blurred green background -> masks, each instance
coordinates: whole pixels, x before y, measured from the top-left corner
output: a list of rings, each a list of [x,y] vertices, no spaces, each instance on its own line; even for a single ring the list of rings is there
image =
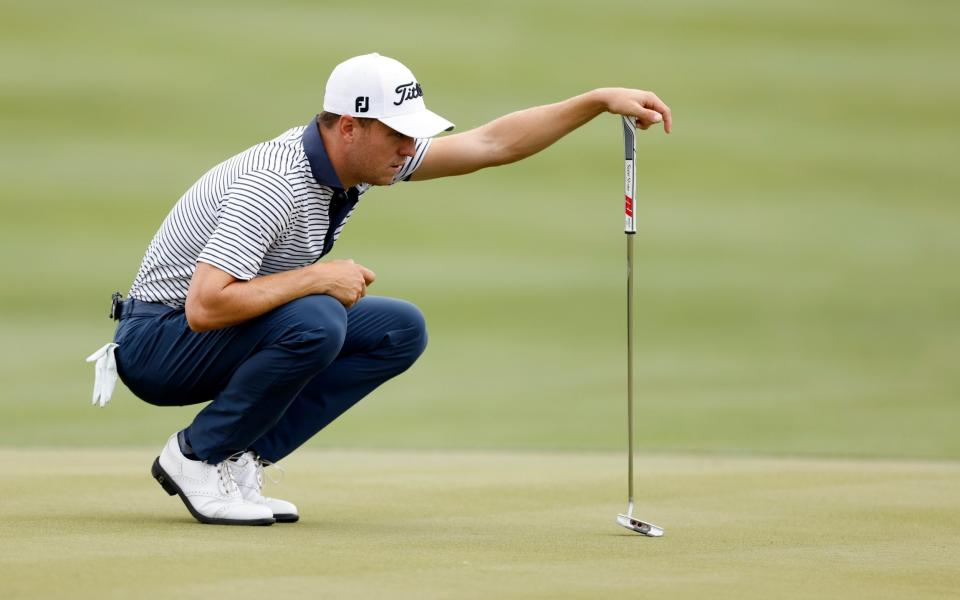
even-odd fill
[[[325,6],[314,2],[0,2],[0,331],[4,332],[0,361],[0,446],[158,445],[196,410],[151,408],[121,388],[104,411],[89,406],[93,373],[83,358],[111,338],[113,325],[106,317],[110,292],[127,290],[150,238],[179,195],[210,166],[319,112],[325,79],[336,62],[374,50],[406,62],[422,81],[428,105],[466,130],[504,113],[610,84],[654,89],[674,109],[675,132],[649,131],[640,137],[637,395],[643,452],[960,458],[960,280],[960,208],[957,204],[960,80],[955,75],[960,35],[960,8],[950,2],[701,1],[489,2],[453,5],[422,1]],[[373,292],[411,299],[425,311],[431,331],[431,347],[411,372],[381,389],[310,443],[327,447],[619,450],[625,446],[625,298],[620,125],[606,114],[528,161],[462,178],[401,185],[367,194],[333,253],[370,265],[380,275]]]

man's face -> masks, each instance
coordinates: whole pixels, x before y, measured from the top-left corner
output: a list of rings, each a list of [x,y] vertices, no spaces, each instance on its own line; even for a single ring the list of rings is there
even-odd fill
[[[389,185],[408,157],[414,156],[415,140],[390,128],[379,121],[374,120],[368,126],[358,126],[355,139],[350,149],[351,159],[355,172],[363,182],[375,185]]]

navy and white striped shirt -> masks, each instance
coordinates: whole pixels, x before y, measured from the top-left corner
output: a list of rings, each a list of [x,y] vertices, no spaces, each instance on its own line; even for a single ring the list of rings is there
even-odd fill
[[[150,243],[128,296],[139,300],[160,303],[176,308],[184,306],[189,285],[197,262],[208,263],[241,280],[303,267],[316,261],[330,250],[353,211],[359,199],[371,186],[364,183],[344,191],[330,162],[314,119],[308,125],[291,129],[273,139],[256,145],[214,167],[201,177],[177,202]],[[418,168],[430,144],[431,139],[416,139],[414,156],[408,159],[393,181],[405,180]]]

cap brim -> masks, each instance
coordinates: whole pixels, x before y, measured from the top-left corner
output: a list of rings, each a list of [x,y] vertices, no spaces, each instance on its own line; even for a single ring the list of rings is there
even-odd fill
[[[388,117],[382,117],[378,119],[391,128],[405,135],[416,138],[429,138],[435,136],[444,131],[449,131],[454,128],[454,124],[429,110],[425,109],[418,112]]]

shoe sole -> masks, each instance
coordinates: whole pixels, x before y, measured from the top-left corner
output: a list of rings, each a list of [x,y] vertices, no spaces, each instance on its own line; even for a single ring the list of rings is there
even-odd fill
[[[202,523],[207,524],[230,525],[258,525],[262,526],[267,525],[271,525],[275,522],[275,518],[267,518],[247,520],[228,519],[209,517],[203,515],[196,511],[179,487],[160,465],[158,456],[155,460],[151,468],[151,474],[169,495],[178,495],[193,517]]]
[[[274,513],[274,518],[277,523],[293,523],[299,520],[299,514],[278,514]]]

